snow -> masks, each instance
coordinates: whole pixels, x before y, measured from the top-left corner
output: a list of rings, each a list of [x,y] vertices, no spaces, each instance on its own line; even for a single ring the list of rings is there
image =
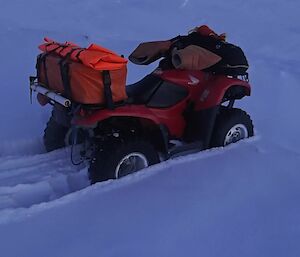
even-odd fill
[[[300,123],[298,107],[300,72],[300,51],[297,46],[300,39],[299,13],[300,3],[294,0],[226,1],[214,0],[205,2],[193,0],[140,1],[134,0],[119,1],[73,0],[66,1],[68,8],[62,8],[62,2],[57,0],[17,0],[2,2],[0,13],[0,44],[1,48],[0,73],[2,84],[0,138],[0,232],[1,256],[9,257],[30,256],[58,256],[73,257],[90,256],[254,256],[295,257],[300,255],[300,206],[299,202],[300,162]],[[28,76],[34,73],[35,57],[38,53],[37,46],[45,36],[62,41],[72,41],[85,46],[92,42],[99,43],[126,56],[142,41],[167,39],[186,32],[195,26],[204,23],[210,24],[218,33],[227,32],[229,41],[240,45],[245,51],[250,63],[250,80],[253,90],[251,97],[244,99],[237,104],[250,114],[254,122],[256,133],[255,137],[225,148],[214,149],[164,162],[117,181],[109,181],[89,186],[86,166],[74,167],[69,161],[69,148],[46,154],[43,148],[41,137],[44,126],[48,119],[50,108],[41,108],[34,99],[32,106],[29,101]],[[129,64],[128,83],[132,83],[150,71],[153,67],[140,67]]]
[[[299,174],[295,170],[281,174],[285,167],[282,158],[293,166],[299,163],[300,157],[296,154],[277,149],[270,143],[263,143],[260,139],[243,142],[225,149],[212,150],[163,163],[118,181],[110,181],[98,184],[49,203],[36,205],[31,208],[16,209],[3,211],[0,219],[2,239],[6,242],[2,247],[7,256],[20,256],[25,251],[27,256],[177,256],[198,256],[204,253],[209,256],[296,256],[299,251],[298,241],[299,233],[299,188]],[[236,168],[232,168],[232,156],[238,156],[240,160]],[[243,162],[249,162],[249,155],[256,161],[242,166]],[[18,247],[12,251],[14,243],[18,241]],[[257,173],[257,163],[259,163],[259,181]]]
[[[50,153],[17,157],[17,156],[0,158],[0,211],[6,209],[15,209],[25,207],[29,207],[35,204],[48,202],[61,197],[72,192],[77,191],[89,185],[86,169],[82,166],[74,167],[70,160],[69,150],[59,150]]]

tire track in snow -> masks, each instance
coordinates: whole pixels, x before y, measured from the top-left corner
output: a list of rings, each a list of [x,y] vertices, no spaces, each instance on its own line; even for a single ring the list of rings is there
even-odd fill
[[[112,190],[121,186],[131,184],[153,175],[164,170],[168,169],[174,165],[191,162],[192,161],[214,157],[237,147],[241,144],[255,142],[259,140],[261,136],[256,136],[250,139],[242,140],[245,141],[226,147],[225,149],[221,148],[212,149],[197,153],[168,160],[145,170],[125,177],[117,181],[109,181],[97,183],[96,187],[85,188],[89,186],[89,184],[86,167],[82,167],[73,166],[70,161],[70,153],[68,149],[64,149],[45,154],[26,156],[4,157],[0,158],[0,223],[10,219],[12,213],[32,213],[41,209],[50,208],[58,204],[76,200],[78,196],[97,189],[104,192]],[[253,146],[255,151],[260,151]]]
[[[30,207],[33,205],[55,200],[65,195],[79,190],[89,185],[87,174],[87,169],[82,166],[73,166],[70,160],[70,152],[67,148],[49,153],[43,154],[24,156],[8,156],[0,157],[0,211],[5,209],[26,208]]]
[[[64,172],[57,172],[50,162],[51,169],[55,175],[48,180],[41,180],[31,184],[19,184],[13,187],[0,186],[0,224],[14,222],[50,209],[76,201],[79,201],[84,198],[91,195],[105,193],[123,187],[131,186],[164,171],[171,172],[174,166],[179,165],[186,164],[203,159],[212,158],[216,156],[222,155],[226,152],[231,151],[237,148],[246,146],[251,151],[260,154],[265,154],[265,149],[255,143],[260,140],[260,136],[256,136],[252,138],[247,139],[229,146],[206,150],[201,152],[179,157],[165,161],[141,171],[127,176],[116,181],[112,180],[106,181],[90,186],[87,177],[87,168],[73,168],[69,172],[66,164]],[[54,156],[60,156],[60,159],[70,163],[67,152],[63,150],[61,150],[40,156],[49,160]],[[37,158],[37,156],[32,156],[32,158]],[[2,168],[0,163],[0,169]]]

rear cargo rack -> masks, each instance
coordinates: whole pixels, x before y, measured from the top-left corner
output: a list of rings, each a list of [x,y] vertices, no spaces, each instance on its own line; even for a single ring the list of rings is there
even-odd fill
[[[66,108],[71,107],[72,103],[72,101],[50,90],[46,88],[31,80],[30,84],[30,88],[31,92],[34,91],[39,93],[47,97],[55,102],[60,104]]]

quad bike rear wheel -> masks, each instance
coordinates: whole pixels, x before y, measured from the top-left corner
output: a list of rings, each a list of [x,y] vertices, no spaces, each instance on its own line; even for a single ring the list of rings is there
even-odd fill
[[[66,143],[65,142],[66,136],[70,128],[69,122],[67,118],[63,117],[67,115],[63,112],[67,112],[64,110],[62,110],[56,107],[54,107],[52,111],[51,116],[48,122],[44,131],[44,134],[43,139],[45,148],[47,152],[53,151],[57,149],[65,147]],[[63,122],[58,123],[58,119],[63,120]]]
[[[234,108],[229,108],[221,107],[220,113],[217,118],[211,142],[211,147],[225,146],[243,139],[254,136],[253,128],[253,124],[251,119],[249,115],[244,111],[240,109]]]
[[[89,173],[90,179],[92,184],[97,182],[104,181],[110,179],[117,179],[133,173],[150,166],[155,164],[159,162],[159,158],[158,154],[152,145],[148,142],[141,140],[133,139],[126,142],[117,141],[113,142],[109,142],[105,145],[97,152],[95,157],[92,161],[89,169]]]

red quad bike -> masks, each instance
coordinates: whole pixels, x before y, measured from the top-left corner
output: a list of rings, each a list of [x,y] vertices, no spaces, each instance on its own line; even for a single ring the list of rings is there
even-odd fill
[[[219,146],[225,146],[245,138],[253,136],[253,124],[248,114],[242,110],[233,107],[236,100],[250,95],[251,89],[246,76],[234,77],[223,75],[216,75],[200,71],[166,70],[157,69],[137,83],[127,86],[128,99],[125,104],[117,106],[112,110],[108,109],[84,109],[79,106],[73,115],[69,115],[70,109],[53,102],[54,106],[52,114],[44,133],[44,142],[47,150],[51,151],[70,143],[75,144],[80,141],[82,149],[81,154],[82,159],[90,161],[89,174],[91,183],[122,177],[167,159]]]

